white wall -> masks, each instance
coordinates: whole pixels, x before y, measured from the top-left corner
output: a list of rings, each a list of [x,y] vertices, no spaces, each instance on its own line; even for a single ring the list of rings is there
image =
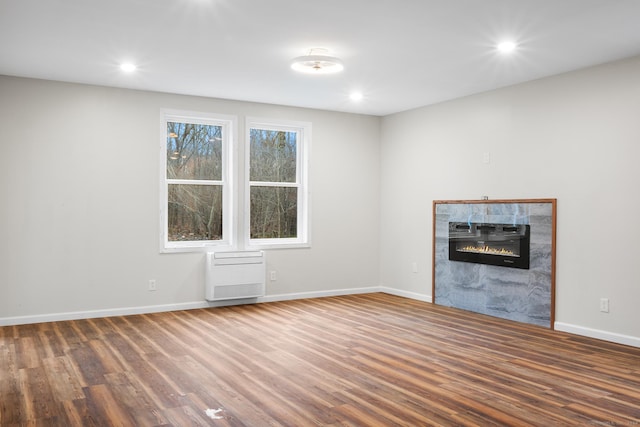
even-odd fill
[[[379,118],[314,110],[6,77],[0,77],[0,239],[0,324],[77,316],[115,312],[138,307],[182,307],[204,303],[204,253],[159,254],[159,198],[160,108],[167,108],[238,115],[239,141],[244,141],[244,117],[253,116],[313,122],[310,172],[312,195],[312,249],[273,250],[267,252],[268,268],[277,271],[278,281],[266,283],[268,296],[277,298],[344,290],[362,290],[379,284]],[[157,279],[157,292],[147,290],[148,279]]]
[[[445,199],[514,198],[558,198],[556,324],[559,329],[640,345],[640,251],[640,228],[637,224],[640,210],[640,58],[633,58],[385,117],[382,122],[381,147],[381,283],[407,292],[431,296],[432,201]],[[598,312],[600,297],[610,298],[610,314]],[[483,163],[483,153],[490,153],[490,163]],[[418,273],[411,273],[413,261],[418,262]]]
[[[312,249],[268,251],[268,269],[278,270],[278,281],[267,283],[268,299],[381,289],[428,300],[431,296],[431,225],[433,200],[492,198],[558,198],[558,215],[556,328],[640,346],[640,285],[637,250],[640,230],[634,223],[640,211],[640,119],[640,58],[634,58],[381,118],[268,105],[4,77],[0,77],[0,238],[0,324],[56,318],[65,313],[116,312],[132,307],[166,308],[203,304],[203,254],[160,254],[158,250],[159,123],[161,107],[238,115],[241,141],[245,116],[269,117],[312,122]],[[599,313],[599,298],[610,298],[610,314]],[[147,280],[156,278],[159,291],[147,292]],[[490,153],[491,161],[483,164],[483,153]],[[419,272],[411,272],[415,261]]]

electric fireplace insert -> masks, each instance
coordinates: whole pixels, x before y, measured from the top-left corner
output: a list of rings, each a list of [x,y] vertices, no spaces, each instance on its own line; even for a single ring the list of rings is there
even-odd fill
[[[529,269],[530,241],[530,226],[523,224],[497,224],[454,222],[449,222],[449,260],[525,269]]]

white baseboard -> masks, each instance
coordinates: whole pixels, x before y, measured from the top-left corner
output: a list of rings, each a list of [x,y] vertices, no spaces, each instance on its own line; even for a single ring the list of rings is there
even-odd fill
[[[183,303],[108,309],[47,314],[41,315],[8,317],[0,318],[0,326],[18,325],[59,321],[151,313],[214,307],[260,302],[271,302],[300,299],[381,292],[426,302],[432,302],[432,296],[380,286],[372,286],[372,287],[296,293],[271,295],[259,298],[213,302],[199,301]],[[640,337],[636,337],[599,330],[561,322],[555,322],[554,326],[555,330],[622,344],[640,348]]]
[[[432,302],[432,296],[430,295],[422,294],[406,291],[385,287],[380,287],[378,291],[386,293],[393,295],[399,296],[430,303]]]
[[[56,313],[40,315],[24,316],[8,317],[0,318],[0,326],[18,325],[59,321],[83,319],[128,315],[185,310],[200,308],[206,308],[211,305],[205,301],[195,302],[149,306],[131,307],[72,312]]]
[[[374,287],[343,289],[323,291],[305,292],[299,293],[281,294],[271,295],[259,298],[258,297],[258,302],[272,302],[289,300],[313,298],[348,295],[380,292],[384,292],[381,287],[375,286]]]
[[[636,337],[620,334],[574,325],[561,322],[555,322],[554,325],[555,330],[574,334],[598,339],[631,346],[640,348],[640,337]]]
[[[213,302],[199,301],[183,303],[121,308],[95,310],[72,312],[56,313],[39,315],[8,317],[0,318],[0,326],[20,325],[38,323],[106,317],[164,312],[205,308],[226,306],[260,302],[270,302],[299,299],[367,293],[381,292],[381,287],[369,287],[365,288],[340,289],[325,291],[285,294],[273,295],[257,298],[229,300]]]

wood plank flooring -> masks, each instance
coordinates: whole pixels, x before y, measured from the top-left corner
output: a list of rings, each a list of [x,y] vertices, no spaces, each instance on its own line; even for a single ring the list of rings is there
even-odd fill
[[[34,425],[51,426],[448,426],[625,426],[640,425],[640,349],[628,347],[380,293],[143,315],[0,327],[0,426]]]

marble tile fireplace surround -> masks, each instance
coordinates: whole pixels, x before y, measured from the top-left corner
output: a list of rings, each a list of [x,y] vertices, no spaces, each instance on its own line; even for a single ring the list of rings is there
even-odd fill
[[[434,303],[517,321],[553,328],[555,307],[555,261],[556,199],[515,199],[511,200],[442,200],[433,202],[433,255],[432,294]]]

